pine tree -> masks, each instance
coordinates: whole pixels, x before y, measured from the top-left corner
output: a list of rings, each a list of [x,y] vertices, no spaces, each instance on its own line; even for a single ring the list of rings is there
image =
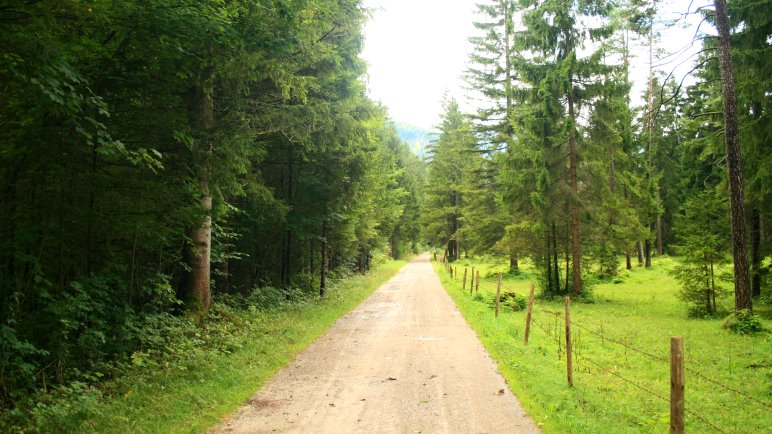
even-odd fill
[[[466,74],[466,80],[472,90],[480,94],[484,100],[485,108],[479,110],[472,118],[478,139],[479,152],[482,156],[478,162],[480,166],[472,176],[474,183],[470,211],[476,215],[469,220],[468,230],[479,249],[489,249],[495,245],[499,251],[509,256],[510,271],[518,272],[518,258],[515,240],[508,237],[505,228],[510,219],[506,205],[501,201],[498,183],[501,159],[495,153],[510,152],[514,137],[513,119],[517,100],[516,90],[515,49],[514,33],[516,4],[511,0],[498,0],[493,2],[477,5],[480,20],[473,23],[481,35],[470,38],[474,48]]]
[[[580,192],[580,145],[584,138],[581,132],[580,112],[585,105],[591,106],[603,91],[607,76],[613,69],[603,63],[604,46],[602,42],[611,35],[612,29],[608,19],[609,5],[602,3],[569,3],[549,0],[542,2],[524,2],[520,5],[524,29],[517,36],[517,49],[527,52],[519,63],[519,76],[531,94],[531,103],[539,105],[539,115],[530,114],[532,134],[537,137],[544,148],[555,150],[567,143],[567,201],[570,223],[571,289],[575,294],[583,290],[581,262],[582,253],[580,223],[581,203]],[[583,29],[578,26],[583,17],[592,17],[593,22],[598,23],[594,27]],[[581,58],[576,52],[581,48],[590,49],[591,54]],[[560,169],[559,165],[551,166],[548,162],[548,171],[557,174]]]
[[[445,112],[440,123],[438,138],[429,148],[428,181],[425,190],[424,220],[429,241],[435,245],[445,246],[447,258],[451,261],[460,259],[462,250],[463,234],[464,209],[468,199],[464,193],[464,188],[475,148],[475,141],[471,125],[461,112],[458,104],[453,98],[445,102]]]

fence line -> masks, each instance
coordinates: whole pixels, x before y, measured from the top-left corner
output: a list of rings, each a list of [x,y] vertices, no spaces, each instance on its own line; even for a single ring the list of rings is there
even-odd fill
[[[628,379],[614,371],[601,365],[590,358],[579,352],[575,353],[583,359],[600,369],[645,392],[659,399],[669,403],[670,400],[633,381]],[[692,411],[684,407],[684,411],[690,415],[698,419],[718,432],[725,434],[729,433],[704,418],[697,413]]]
[[[662,363],[670,365],[670,361],[664,357],[655,355],[647,351],[635,347],[618,340],[597,332],[586,326],[572,319],[571,324],[590,334],[600,338],[603,342],[608,341]],[[707,376],[694,369],[684,365],[686,371],[704,381],[736,394],[765,408],[772,408],[772,404],[763,401],[739,390]],[[573,353],[592,364],[598,368],[643,391],[662,400],[669,402],[669,400],[655,393],[641,385],[624,377],[616,372],[604,367],[587,356],[577,348],[573,348]],[[558,332],[553,333],[533,316],[530,321],[543,331],[546,335],[555,340],[559,348],[559,358],[562,351],[560,335]],[[685,412],[721,433],[727,432],[708,421],[698,414],[686,408]],[[552,311],[539,307],[542,312],[554,317],[556,321],[562,316],[562,312]],[[501,288],[507,292],[518,293],[514,289],[502,284]]]
[[[741,391],[728,386],[706,376],[691,368],[685,366],[686,370],[691,373],[705,381],[709,382],[722,388],[735,393],[762,406],[769,408],[772,408],[772,405],[769,404],[751,396]]]
[[[604,372],[612,375],[626,383],[658,399],[669,403],[670,400],[642,385],[623,376],[617,372],[599,363],[586,355],[583,350],[579,351],[578,345],[573,351],[575,355],[595,366],[595,367]],[[713,429],[717,432],[724,434],[729,433],[703,417],[698,413],[687,408],[683,408],[685,412]],[[562,351],[560,347],[560,338],[559,333],[553,333],[549,328],[542,325],[535,317],[530,320],[549,337],[557,342],[559,356]],[[661,357],[654,356],[646,352],[611,339],[594,332],[582,326],[581,329],[589,332],[594,335],[639,352],[657,360],[662,361]],[[756,399],[722,384],[699,373],[690,368],[686,368],[691,372],[706,380],[726,388],[761,404],[766,406],[766,404]],[[540,308],[541,311],[557,319],[561,313],[550,311]],[[577,324],[572,321],[573,326]]]
[[[732,392],[752,401],[757,404],[767,408],[772,408],[772,405],[750,395],[707,376],[696,370],[685,365],[685,370],[705,381],[709,382],[726,390]],[[598,333],[586,326],[572,320],[572,324],[589,333],[604,340],[606,340],[648,357],[666,364],[670,364],[669,360],[632,346],[620,341]],[[561,313],[540,308],[544,312],[560,318]]]

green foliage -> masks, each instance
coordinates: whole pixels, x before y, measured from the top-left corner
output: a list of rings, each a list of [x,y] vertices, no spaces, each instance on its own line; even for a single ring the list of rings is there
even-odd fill
[[[202,0],[96,1],[67,0],[59,2],[3,2],[0,6],[0,185],[0,371],[0,415],[42,390],[67,392],[77,381],[90,386],[111,377],[125,365],[151,365],[172,350],[200,355],[212,343],[194,336],[208,326],[206,313],[198,320],[188,318],[181,300],[188,299],[200,241],[193,236],[208,217],[212,219],[211,270],[200,281],[211,283],[213,297],[266,312],[318,298],[323,244],[326,248],[328,278],[366,271],[383,251],[397,256],[417,249],[422,232],[417,218],[422,202],[423,166],[399,139],[384,110],[367,98],[362,80],[366,66],[360,57],[366,13],[358,0],[206,1]],[[212,208],[202,205],[202,197],[212,198]]]
[[[623,271],[616,275],[613,279],[613,283],[616,284],[621,284],[623,283],[630,278],[632,273],[628,270],[623,270]]]
[[[509,308],[514,311],[518,311],[523,310],[527,307],[527,298],[523,296],[517,295],[516,293],[508,291],[500,293],[500,304]],[[492,302],[495,307],[495,294]]]
[[[258,288],[251,294],[220,297],[202,324],[193,315],[171,316],[166,313],[145,316],[143,322],[131,325],[141,334],[142,342],[129,359],[114,366],[122,374],[110,379],[77,381],[42,392],[8,412],[0,413],[0,429],[4,432],[119,432],[129,422],[136,431],[165,431],[185,429],[204,430],[220,417],[234,410],[254,392],[255,384],[261,384],[306,346],[325,331],[329,325],[369,295],[404,265],[401,260],[382,264],[369,275],[359,276],[331,283],[329,296],[323,301],[298,289],[295,300],[278,299],[282,291],[266,287],[266,292],[277,296],[260,295]],[[197,399],[190,399],[191,388],[203,388]],[[203,400],[209,403],[205,408],[197,408]],[[255,363],[257,353],[261,361]]]
[[[102,394],[97,390],[84,383],[76,381],[66,386],[62,386],[55,389],[49,394],[41,398],[36,404],[30,415],[33,422],[29,424],[38,432],[57,432],[72,433],[80,431],[82,421],[99,416],[98,404]]]
[[[47,356],[49,352],[37,348],[28,341],[18,339],[16,329],[0,324],[0,370],[3,374],[2,379],[3,392],[11,399],[16,400],[24,398],[26,390],[34,386],[34,375],[37,368],[36,359]]]
[[[722,324],[723,328],[730,330],[735,333],[743,335],[750,335],[764,331],[764,326],[761,318],[757,315],[755,315],[747,310],[744,309],[729,315]]]
[[[728,225],[728,205],[725,197],[717,197],[715,193],[704,191],[691,198],[684,204],[682,214],[679,218],[679,237],[681,244],[675,249],[682,256],[682,261],[673,269],[672,274],[681,286],[679,298],[689,304],[690,316],[716,315],[720,309],[716,299],[721,300],[725,292],[720,283],[732,279],[720,275],[719,268],[728,263],[726,252],[729,248]]]
[[[470,201],[464,188],[471,174],[470,167],[473,163],[475,142],[470,123],[461,112],[457,101],[452,99],[445,102],[445,112],[443,116],[437,141],[429,147],[429,161],[427,179],[424,191],[425,199],[422,217],[425,227],[427,240],[434,246],[444,246],[450,261],[457,260],[461,258],[461,248],[466,249],[463,229],[465,225],[465,207]]]

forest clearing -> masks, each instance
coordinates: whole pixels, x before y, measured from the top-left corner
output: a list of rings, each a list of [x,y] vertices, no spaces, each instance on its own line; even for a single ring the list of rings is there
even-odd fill
[[[772,118],[772,8],[769,0],[109,0],[0,0],[0,432],[202,432],[215,429],[245,402],[271,412],[278,398],[260,398],[260,388],[276,392],[295,358],[322,347],[319,365],[303,364],[341,377],[308,384],[307,401],[283,402],[303,420],[271,419],[270,423],[306,431],[358,431],[356,414],[366,416],[368,431],[439,431],[650,432],[762,432],[769,429],[772,398],[772,278]],[[428,356],[396,378],[380,363],[396,414],[379,414],[371,398],[334,408],[314,392],[349,393],[368,367],[365,360],[347,370],[335,354],[359,351],[353,341],[387,330],[396,335],[389,347],[367,346],[371,358],[385,357],[379,350]],[[420,397],[422,373],[443,358],[478,358],[454,383],[450,364],[428,399]],[[511,387],[487,390],[503,380],[440,287],[422,252],[431,252],[437,274]],[[453,336],[420,340],[422,321],[433,322],[438,314],[452,317]],[[507,308],[490,317],[497,275],[502,272]],[[497,398],[499,418],[476,406]],[[403,301],[372,306],[384,293]],[[536,310],[523,314],[533,287]],[[481,274],[479,293],[465,287]]]

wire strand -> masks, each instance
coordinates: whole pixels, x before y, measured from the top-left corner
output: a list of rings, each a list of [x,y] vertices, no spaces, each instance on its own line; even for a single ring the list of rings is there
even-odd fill
[[[763,401],[728,385],[722,383],[703,374],[696,370],[685,365],[685,370],[701,379],[741,396],[757,404],[767,408],[772,408],[772,404]],[[668,364],[671,362],[667,359],[650,353],[646,351],[629,345],[617,340],[596,332],[578,322],[572,320],[571,324],[595,336],[624,347],[630,350],[646,356],[652,359]],[[540,308],[543,312],[553,315],[557,317],[561,316],[560,312],[556,312],[550,311]]]

